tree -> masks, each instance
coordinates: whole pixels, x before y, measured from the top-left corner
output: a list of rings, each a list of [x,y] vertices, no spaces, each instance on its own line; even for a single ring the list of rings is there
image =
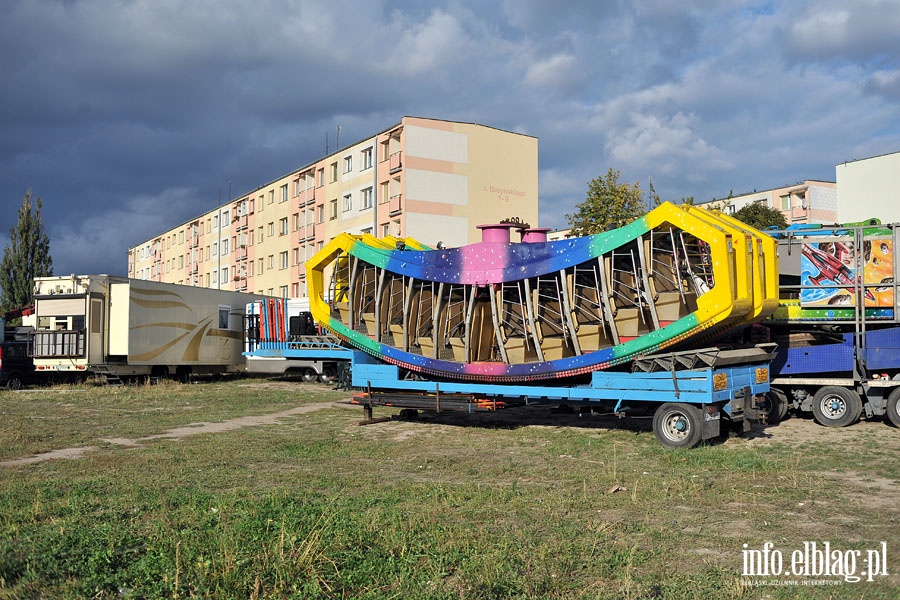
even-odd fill
[[[575,214],[565,214],[574,236],[590,235],[627,224],[646,213],[646,207],[639,183],[619,183],[620,172],[610,168],[606,175],[595,178],[589,182],[586,200],[577,205]]]
[[[783,213],[776,209],[770,207],[766,204],[761,202],[755,202],[746,205],[734,213],[734,217],[756,229],[762,230],[772,226],[782,229],[787,227],[788,223]]]
[[[41,212],[42,204],[40,198],[36,198],[36,207],[32,204],[31,191],[27,190],[19,211],[17,224],[10,227],[10,243],[4,250],[0,271],[0,310],[5,311],[30,305],[32,301],[33,278],[52,275],[52,260],[49,247],[49,238],[44,229]]]

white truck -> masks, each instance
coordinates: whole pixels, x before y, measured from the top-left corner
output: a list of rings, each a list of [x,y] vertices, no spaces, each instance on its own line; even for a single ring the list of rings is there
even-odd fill
[[[243,314],[247,303],[263,297],[252,294],[132,279],[107,275],[69,276],[36,278],[34,282],[35,320],[32,348],[36,373],[69,376],[92,374],[114,378],[147,376],[158,377],[174,376],[184,381],[195,375],[206,375],[245,371],[245,362],[242,352],[242,330]]]

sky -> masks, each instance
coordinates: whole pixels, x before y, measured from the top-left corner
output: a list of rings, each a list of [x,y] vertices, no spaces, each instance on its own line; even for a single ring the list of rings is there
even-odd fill
[[[333,152],[338,125],[343,147],[413,116],[476,123],[538,137],[540,226],[564,228],[592,179],[618,169],[621,181],[652,185],[663,200],[708,200],[784,186],[808,179],[834,181],[836,164],[900,150],[900,0],[799,0],[795,1],[711,0],[253,0],[0,0],[0,247],[6,247],[26,190],[42,200],[42,216],[50,241],[55,274],[127,273],[127,249],[324,156],[327,139]]]

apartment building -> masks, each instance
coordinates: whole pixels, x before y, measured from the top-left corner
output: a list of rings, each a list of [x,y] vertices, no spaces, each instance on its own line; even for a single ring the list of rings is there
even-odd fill
[[[837,223],[837,188],[834,182],[807,180],[793,185],[749,193],[720,200],[714,200],[696,204],[708,209],[717,209],[730,215],[751,203],[762,203],[783,213],[788,223]]]
[[[482,240],[477,225],[515,218],[538,227],[537,138],[476,124],[404,116],[398,124],[326,156],[133,247],[128,250],[128,276],[134,278],[299,298],[307,295],[305,261],[341,232],[415,238],[428,245],[462,246]]]

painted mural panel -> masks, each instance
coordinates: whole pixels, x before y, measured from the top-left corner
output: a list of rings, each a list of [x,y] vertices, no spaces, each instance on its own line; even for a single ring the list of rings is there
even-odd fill
[[[868,238],[859,249],[850,236],[804,243],[802,247],[801,266],[801,281],[803,286],[800,299],[802,307],[840,307],[855,306],[856,298],[853,287],[860,279],[860,269],[862,274],[866,307],[893,307],[893,251],[891,238]]]

